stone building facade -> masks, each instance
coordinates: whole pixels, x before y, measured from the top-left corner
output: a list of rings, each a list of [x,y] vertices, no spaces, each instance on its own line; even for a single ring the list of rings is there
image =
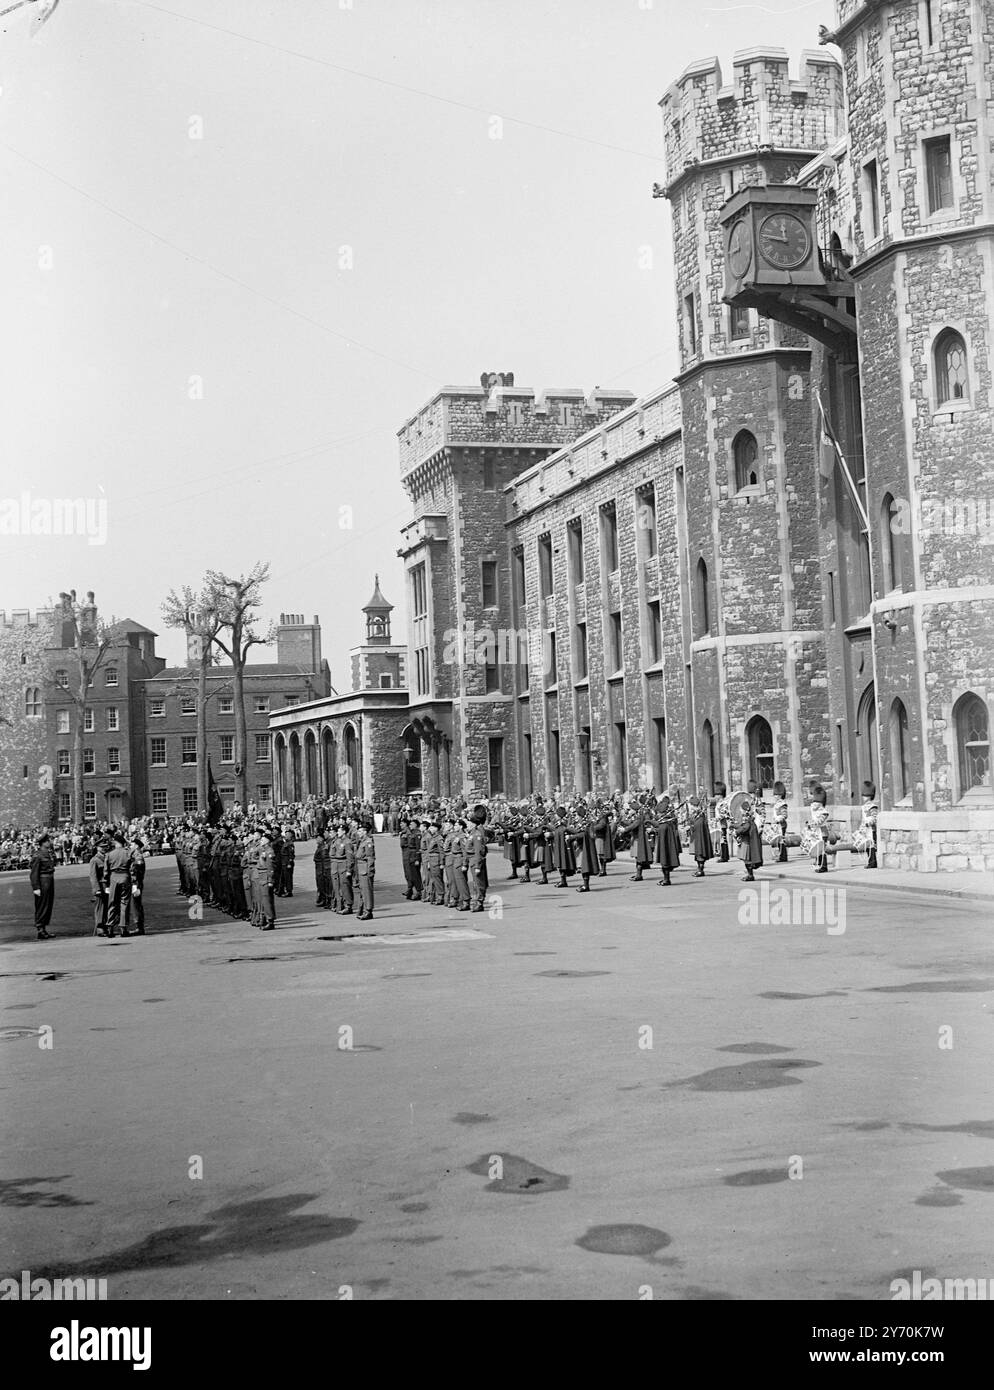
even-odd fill
[[[994,867],[994,808],[989,729],[994,686],[991,339],[994,322],[994,7],[989,0],[841,0],[835,34],[843,65],[825,49],[804,53],[796,80],[781,49],[760,47],[736,55],[729,84],[713,58],[691,65],[662,97],[669,200],[673,208],[674,276],[682,362],[675,384],[639,402],[624,393],[534,392],[500,386],[444,389],[400,430],[401,479],[414,509],[400,550],[407,570],[412,717],[429,791],[521,792],[677,784],[688,789],[786,782],[797,825],[814,781],[823,783],[843,823],[857,811],[864,780],[877,786],[882,864],[922,870]],[[762,281],[758,246],[732,234],[752,214],[769,256]]]
[[[14,610],[10,615],[0,610],[0,825],[24,827],[53,824],[56,808],[53,765],[49,755],[45,704],[48,678],[46,651],[51,641],[52,610],[39,610],[33,617],[29,610]]]
[[[348,653],[353,685],[352,692],[331,694],[273,712],[268,721],[272,745],[274,799],[278,804],[343,793],[368,799],[410,795],[422,790],[419,740],[412,734],[408,704],[406,647],[392,642],[390,615],[394,607],[383,597],[377,574],[373,594],[363,609],[366,627],[365,640]]]

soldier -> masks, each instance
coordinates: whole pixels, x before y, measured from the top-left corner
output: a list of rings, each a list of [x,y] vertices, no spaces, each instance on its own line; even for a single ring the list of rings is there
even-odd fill
[[[729,851],[728,836],[731,816],[726,784],[719,781],[714,783],[715,801],[714,811],[719,833],[719,862],[725,863],[729,861]]]
[[[400,817],[399,841],[406,886],[404,898],[415,901],[420,900],[422,889],[420,870],[421,855],[420,846],[420,837],[413,828],[413,824],[405,817]]]
[[[205,829],[201,829],[194,837],[195,843],[194,848],[198,873],[198,894],[202,900],[209,902],[211,898],[210,865],[210,839]]]
[[[644,870],[651,866],[652,856],[649,836],[651,825],[649,808],[645,801],[640,800],[636,805],[632,820],[619,826],[619,831],[631,835],[631,855],[635,865],[635,872],[631,877],[631,881],[643,881]]]
[[[788,862],[786,839],[789,809],[785,784],[781,781],[776,781],[773,786],[774,799],[773,804],[773,818],[778,826],[780,834],[780,841],[778,862],[783,863]]]
[[[736,829],[736,836],[739,843],[738,856],[743,862],[746,870],[744,882],[754,882],[754,869],[763,865],[761,829],[763,816],[762,809],[747,798],[741,806],[739,823]]]
[[[867,845],[867,869],[877,869],[877,824],[879,809],[876,799],[875,784],[865,780],[862,784],[862,801],[860,830]]]
[[[600,805],[597,809],[592,822],[598,866],[596,872],[598,876],[607,876],[607,864],[616,858],[614,839],[614,831],[609,806]]]
[[[464,818],[458,818],[454,828],[452,838],[452,880],[455,892],[457,911],[469,911],[471,904],[468,874],[469,860],[469,847],[468,824]]]
[[[471,817],[473,824],[468,837],[467,846],[467,855],[468,875],[471,892],[471,912],[482,912],[488,889],[487,866],[487,842],[484,824],[486,811],[477,806]]]
[[[93,906],[95,935],[113,935],[107,928],[107,893],[105,873],[106,855],[110,843],[101,838],[88,863],[89,876]]]
[[[258,926],[258,904],[257,873],[259,852],[256,832],[246,835],[241,854],[242,876],[242,891],[248,911],[248,920],[254,925]]]
[[[269,836],[264,835],[257,862],[260,919],[259,926],[261,930],[275,930],[275,901],[273,887],[273,853]]]
[[[350,868],[352,856],[352,849],[347,830],[344,820],[337,825],[331,851],[332,876],[338,905],[338,915],[348,915],[353,913],[353,895]]]
[[[504,829],[504,857],[508,860],[511,871],[507,879],[518,879],[517,868],[524,866],[526,879],[528,875],[527,842],[523,835],[524,826],[517,810],[511,807]]]
[[[441,820],[436,820],[430,824],[426,841],[425,858],[428,874],[428,901],[435,905],[442,905],[445,901],[445,886],[443,877],[445,845]]]
[[[356,920],[372,920],[374,904],[375,848],[373,834],[373,822],[366,820],[359,829],[354,848],[353,870],[361,898],[362,906]]]
[[[319,832],[317,836],[313,858],[315,875],[316,897],[316,908],[328,908],[331,904],[330,879],[331,875],[330,860],[330,843],[323,833]]]
[[[706,806],[700,794],[690,797],[688,822],[691,848],[697,865],[694,877],[704,877],[704,863],[713,857],[713,846],[707,820]]]
[[[30,864],[30,882],[34,898],[34,920],[39,940],[54,939],[54,934],[48,932],[47,928],[51,919],[54,903],[54,883],[55,855],[50,836],[45,832],[40,837]]]
[[[568,876],[576,872],[576,863],[572,840],[568,832],[567,821],[567,812],[565,806],[557,806],[552,831],[552,851],[554,865],[560,875],[558,887],[568,887]]]
[[[656,837],[656,855],[663,874],[659,886],[671,886],[670,872],[679,866],[680,846],[677,813],[669,795],[663,795],[657,804],[655,821]]]
[[[137,934],[146,935],[143,899],[143,889],[146,870],[146,863],[142,841],[136,835],[132,841],[130,849],[129,868],[132,885],[131,892]]]
[[[571,825],[567,831],[582,879],[582,886],[574,890],[583,893],[590,891],[590,875],[600,873],[599,866],[602,862],[598,848],[596,826],[584,812],[582,820]]]
[[[812,788],[812,801],[809,809],[810,819],[815,831],[816,838],[815,873],[828,873],[828,848],[830,829],[829,813],[827,807],[827,794],[821,784],[815,784]]]
[[[295,864],[295,845],[292,831],[288,827],[284,827],[282,859],[282,895],[286,897],[293,897],[293,879]]]
[[[243,838],[240,834],[233,836],[229,864],[229,895],[232,905],[233,915],[240,920],[248,920],[250,915],[244,893],[243,878],[242,849]]]
[[[271,845],[273,856],[273,880],[275,896],[283,896],[284,892],[283,880],[284,872],[283,854],[284,848],[284,842],[278,826],[271,838]]]
[[[130,936],[130,896],[131,884],[129,867],[130,853],[126,847],[123,834],[115,832],[113,839],[113,846],[107,855],[104,871],[108,886],[108,906],[107,917],[108,935],[114,937],[116,927],[120,926],[122,936]]]

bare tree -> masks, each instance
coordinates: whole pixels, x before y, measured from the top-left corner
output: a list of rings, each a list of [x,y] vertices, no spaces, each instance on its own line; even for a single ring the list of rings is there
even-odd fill
[[[98,616],[92,591],[87,593],[85,604],[77,601],[76,590],[61,593],[53,615],[56,627],[57,645],[61,647],[72,669],[57,668],[65,672],[64,680],[56,676],[47,676],[46,683],[50,689],[58,692],[58,700],[69,702],[72,712],[73,822],[80,825],[83,821],[83,743],[88,694],[97,672],[116,637],[114,620],[105,624]]]
[[[220,614],[211,606],[210,597],[206,590],[200,594],[185,585],[179,592],[171,590],[161,609],[164,622],[170,627],[183,629],[186,633],[188,662],[196,663],[197,679],[197,721],[196,736],[197,758],[197,797],[199,810],[206,811],[209,805],[207,743],[207,677],[209,668],[219,660],[214,646],[221,627]]]
[[[244,672],[249,651],[253,645],[266,646],[275,640],[276,630],[273,624],[263,634],[256,630],[262,587],[269,577],[269,565],[259,561],[247,576],[233,577],[214,571],[207,571],[204,582],[204,592],[208,608],[218,615],[220,630],[227,634],[227,642],[217,635],[213,640],[231,662],[233,677],[235,730],[235,800],[244,809],[247,800],[246,789],[247,736],[244,696]]]

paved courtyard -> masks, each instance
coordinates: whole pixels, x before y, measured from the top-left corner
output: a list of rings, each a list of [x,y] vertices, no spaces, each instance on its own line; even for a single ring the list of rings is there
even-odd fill
[[[309,848],[299,850],[296,898],[278,901],[280,930],[265,935],[213,912],[191,923],[171,859],[149,861],[147,937],[112,942],[90,937],[88,888],[82,868],[59,874],[52,942],[34,942],[26,874],[0,878],[1,1273],[107,1278],[109,1298],[218,1299],[357,1297],[367,1299],[888,1299],[891,1281],[916,1270],[947,1277],[989,1276],[994,1222],[994,1105],[990,1084],[994,983],[990,904],[975,900],[869,889],[854,874],[779,880],[747,902],[736,865],[696,882],[682,869],[669,890],[630,882],[623,862],[589,894],[503,881],[504,860],[490,856],[495,901],[486,915],[461,914],[403,901],[397,843],[380,836],[377,918],[369,925],[314,909]],[[792,897],[805,878],[824,898]]]

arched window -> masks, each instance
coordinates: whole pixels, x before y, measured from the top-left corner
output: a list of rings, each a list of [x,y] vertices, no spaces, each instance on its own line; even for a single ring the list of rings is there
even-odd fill
[[[774,749],[772,729],[768,721],[760,716],[755,716],[748,724],[746,730],[748,749],[750,776],[761,789],[772,788],[775,779],[774,764]]]
[[[933,352],[936,403],[940,407],[946,404],[969,401],[969,384],[966,345],[961,335],[953,329],[947,329],[940,334],[936,340]]]
[[[25,691],[25,717],[34,718],[40,717],[41,713],[41,704],[40,689],[37,687],[28,687]]]
[[[713,795],[714,791],[714,784],[717,779],[716,754],[714,731],[710,721],[705,719],[702,728],[703,751],[706,786],[709,793]]]
[[[892,704],[890,714],[890,731],[891,759],[894,801],[899,801],[911,795],[911,777],[909,735],[909,722],[906,708],[900,699],[895,699]]]
[[[742,430],[735,437],[732,448],[733,454],[736,493],[759,485],[758,458],[758,449],[755,437],[748,430]]]
[[[867,687],[860,700],[857,711],[857,734],[859,741],[858,750],[860,779],[870,781],[875,787],[879,786],[878,770],[879,766],[877,734],[875,689],[872,681]]]
[[[959,767],[960,795],[965,795],[976,788],[989,788],[991,783],[989,716],[986,704],[975,694],[971,692],[961,697],[954,710],[954,717]]]
[[[880,513],[880,550],[882,562],[884,592],[903,591],[905,586],[904,579],[906,535],[905,530],[909,510],[897,504],[892,494],[888,491],[882,499]]]
[[[708,571],[703,556],[698,561],[696,573],[697,603],[697,637],[709,636],[711,629]]]

